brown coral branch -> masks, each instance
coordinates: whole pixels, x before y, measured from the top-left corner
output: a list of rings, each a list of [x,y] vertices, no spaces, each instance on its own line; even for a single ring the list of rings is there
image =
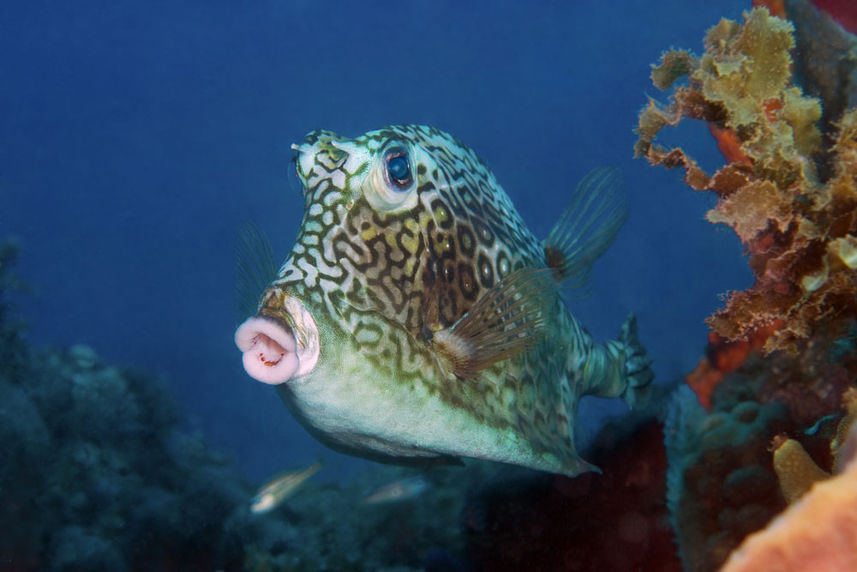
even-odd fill
[[[678,78],[687,76],[689,85],[675,89],[667,106],[651,100],[640,116],[635,154],[655,165],[685,169],[685,182],[694,190],[712,190],[719,195],[718,203],[705,217],[712,223],[729,225],[742,241],[757,282],[749,290],[731,295],[725,307],[707,320],[714,331],[730,340],[741,340],[777,321],[782,323],[763,347],[766,352],[781,349],[797,352],[801,343],[829,323],[857,317],[857,110],[846,113],[836,125],[838,129],[826,150],[816,124],[822,116],[819,101],[804,95],[800,88],[791,84],[791,59],[788,51],[794,46],[792,23],[771,16],[763,7],[745,14],[744,25],[725,19],[709,31],[705,40],[706,52],[700,59],[677,49],[664,54],[651,73],[654,84],[662,89],[671,86]],[[655,143],[659,131],[689,118],[707,121],[716,137],[728,163],[709,177],[680,147],[668,148]],[[823,183],[817,176],[816,158],[828,156],[833,176]]]

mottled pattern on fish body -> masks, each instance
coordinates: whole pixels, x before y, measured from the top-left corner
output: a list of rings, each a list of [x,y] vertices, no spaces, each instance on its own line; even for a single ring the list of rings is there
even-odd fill
[[[335,448],[375,458],[479,457],[572,475],[591,467],[577,456],[574,445],[574,415],[580,395],[622,396],[628,385],[627,344],[619,341],[596,345],[567,310],[554,286],[541,291],[538,335],[527,350],[474,371],[459,371],[439,343],[444,332],[456,332],[456,325],[480,298],[492,295],[515,270],[547,268],[545,246],[533,236],[489,169],[473,151],[446,133],[430,127],[409,125],[386,128],[350,140],[327,131],[313,131],[297,149],[297,172],[305,188],[305,213],[299,236],[278,277],[263,295],[258,315],[288,324],[302,345],[302,328],[285,309],[290,300],[299,300],[318,327],[318,362],[311,371],[280,385],[281,396],[304,424],[318,437]],[[645,373],[639,385],[647,384],[652,375]]]

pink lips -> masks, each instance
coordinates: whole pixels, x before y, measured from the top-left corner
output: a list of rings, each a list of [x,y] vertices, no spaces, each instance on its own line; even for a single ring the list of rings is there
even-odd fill
[[[275,321],[258,317],[251,317],[241,324],[235,334],[235,343],[243,353],[243,364],[246,371],[250,376],[261,382],[275,385],[283,383],[294,377],[298,370],[300,363],[297,353],[297,345],[293,334]]]

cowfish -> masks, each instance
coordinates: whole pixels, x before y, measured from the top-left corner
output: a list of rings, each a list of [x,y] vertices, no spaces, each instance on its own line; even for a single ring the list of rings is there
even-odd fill
[[[627,210],[617,169],[595,169],[579,183],[555,228],[543,242],[532,234],[493,174],[474,151],[449,134],[430,126],[402,125],[372,131],[351,140],[328,130],[311,131],[301,144],[292,146],[305,206],[299,234],[289,256],[259,297],[256,314],[239,325],[234,337],[249,376],[275,386],[284,403],[312,435],[335,450],[384,462],[407,464],[461,463],[461,458],[480,458],[571,476],[597,468],[580,458],[575,445],[575,414],[581,396],[622,397],[632,407],[645,402],[653,375],[632,314],[623,326],[618,339],[598,344],[566,308],[562,292],[583,287],[595,260],[607,249],[626,218]]]
[[[256,514],[263,514],[271,511],[280,505],[291,496],[311,477],[323,467],[319,461],[307,467],[299,470],[282,473],[271,479],[260,488],[252,500],[250,510]]]

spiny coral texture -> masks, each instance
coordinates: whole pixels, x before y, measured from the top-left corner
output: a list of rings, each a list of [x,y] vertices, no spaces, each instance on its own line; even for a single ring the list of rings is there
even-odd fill
[[[763,346],[766,353],[780,348],[793,352],[819,328],[829,327],[857,314],[857,111],[848,111],[839,118],[836,134],[821,134],[815,125],[823,113],[818,100],[804,95],[801,88],[791,83],[791,58],[788,51],[794,46],[792,23],[770,16],[765,8],[757,8],[746,14],[744,25],[725,19],[707,32],[704,55],[699,59],[685,51],[670,50],[652,72],[653,83],[662,90],[671,87],[677,79],[687,76],[687,85],[676,88],[666,108],[652,100],[640,115],[635,155],[646,157],[654,165],[685,168],[685,182],[695,190],[713,190],[720,196],[717,205],[706,214],[709,222],[728,224],[739,235],[748,255],[757,282],[750,289],[732,294],[724,307],[707,320],[712,329],[729,340],[743,340],[779,319],[782,323]],[[684,118],[707,120],[730,162],[710,176],[679,148],[664,148],[653,141],[663,127],[678,124]],[[820,180],[815,157],[829,155],[829,179]]]

